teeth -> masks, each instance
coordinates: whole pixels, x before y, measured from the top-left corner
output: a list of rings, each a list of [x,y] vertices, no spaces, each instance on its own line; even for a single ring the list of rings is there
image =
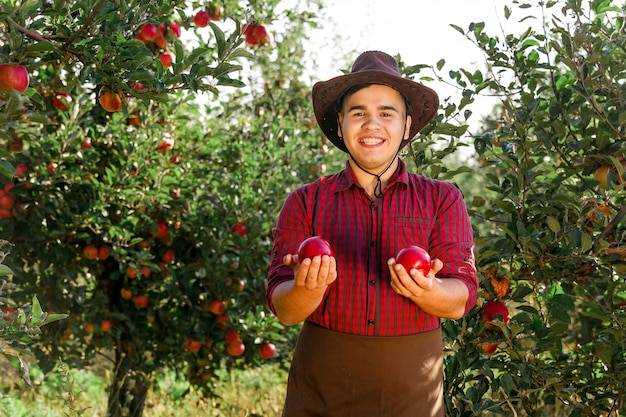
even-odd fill
[[[361,140],[361,143],[368,145],[375,145],[381,142],[382,142],[382,140],[374,138],[366,138]]]

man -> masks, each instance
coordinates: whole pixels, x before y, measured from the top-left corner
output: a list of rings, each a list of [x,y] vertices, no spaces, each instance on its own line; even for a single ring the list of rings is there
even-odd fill
[[[387,416],[400,417],[443,416],[442,340],[440,318],[460,319],[476,302],[477,282],[474,265],[472,228],[460,191],[451,184],[410,173],[397,153],[437,114],[439,96],[430,88],[401,76],[394,58],[380,51],[367,51],[355,60],[351,72],[313,85],[314,111],[321,129],[331,142],[349,156],[345,170],[301,187],[290,194],[284,204],[273,233],[274,244],[267,288],[268,305],[283,324],[290,325],[303,323],[291,366],[283,417],[325,416]],[[427,276],[415,269],[408,271],[395,262],[395,254],[408,245],[417,245],[427,250],[433,259],[431,271]],[[297,252],[300,242],[315,234],[330,242],[335,254],[298,260]]]

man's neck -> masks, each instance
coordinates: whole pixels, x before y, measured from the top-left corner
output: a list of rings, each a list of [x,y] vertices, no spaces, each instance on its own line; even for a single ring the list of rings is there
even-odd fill
[[[396,155],[393,161],[386,171],[385,170],[386,166],[376,171],[370,171],[366,168],[369,173],[360,168],[353,159],[348,160],[358,183],[362,186],[370,197],[374,198],[376,195],[377,178],[376,177],[380,172],[384,171],[384,173],[380,176],[381,186],[381,191],[384,191],[393,175],[397,169],[398,165],[398,158]]]

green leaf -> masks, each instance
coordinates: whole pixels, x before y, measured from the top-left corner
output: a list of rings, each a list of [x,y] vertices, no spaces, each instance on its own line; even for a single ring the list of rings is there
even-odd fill
[[[14,275],[12,274],[14,274],[12,270],[7,266],[3,264],[0,264],[0,276]]]

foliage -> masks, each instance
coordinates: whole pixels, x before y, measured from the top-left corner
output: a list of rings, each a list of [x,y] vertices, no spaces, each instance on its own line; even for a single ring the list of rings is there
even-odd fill
[[[467,29],[452,25],[485,53],[487,69],[448,70],[450,82],[463,90],[462,101],[445,106],[440,125],[456,138],[453,119],[459,121],[461,131],[471,113],[471,105],[477,94],[497,94],[502,100],[485,124],[483,133],[472,135],[484,188],[480,194],[466,195],[477,233],[477,265],[482,279],[479,307],[461,321],[443,323],[449,351],[446,361],[446,404],[450,415],[522,415],[617,416],[626,413],[625,383],[626,379],[626,247],[625,138],[624,129],[625,113],[624,18],[621,7],[609,0],[587,2],[561,1],[518,3],[518,11],[503,5],[505,19],[534,22],[534,15],[544,18],[520,34],[490,35],[482,22],[471,23]],[[506,325],[499,320],[500,330],[486,330],[481,307],[486,300],[501,299],[509,308],[512,320]],[[416,161],[427,160],[423,145],[413,147]],[[441,176],[448,175],[436,160],[429,172]],[[446,63],[441,61],[433,69],[440,78]]]
[[[301,32],[315,20],[311,1],[285,11],[277,7],[278,1],[250,4],[246,11],[236,1],[215,2],[229,17],[200,28],[193,25],[194,12],[210,5],[169,1],[98,2],[14,2],[3,5],[0,61],[24,64],[31,76],[30,86],[22,96],[14,90],[0,101],[1,138],[17,174],[7,168],[2,184],[15,202],[13,213],[0,220],[1,236],[15,245],[9,257],[17,287],[12,295],[18,304],[35,294],[49,310],[68,313],[71,319],[46,327],[40,343],[33,347],[44,371],[51,370],[59,357],[75,368],[86,365],[100,354],[110,356],[114,373],[109,390],[109,414],[140,416],[153,374],[171,368],[209,395],[217,368],[242,368],[267,362],[281,364],[290,348],[296,328],[286,331],[264,308],[264,283],[269,261],[272,224],[288,190],[319,175],[326,155],[319,152],[322,143],[310,122],[311,109],[304,82],[297,78],[302,71]],[[270,45],[251,47],[243,42],[242,21],[281,22]],[[147,23],[163,24],[168,41],[165,47],[135,39],[139,30]],[[108,113],[97,103],[104,86],[124,97],[122,111]],[[227,331],[236,332],[246,348],[240,357],[228,352]],[[277,345],[279,356],[264,361],[257,352],[266,341]],[[167,70],[156,57],[164,50],[175,51],[176,62]],[[54,105],[54,96],[62,90],[72,98],[65,110]],[[215,314],[210,305],[215,301],[224,303],[226,311]],[[254,68],[250,80],[243,79],[243,66]],[[172,23],[182,26],[181,38],[173,35]]]
[[[68,318],[66,314],[50,314],[42,310],[41,306],[37,297],[33,296],[31,305],[26,305],[17,309],[11,306],[7,291],[15,287],[8,282],[3,277],[0,281],[0,354],[20,372],[20,376],[28,385],[32,386],[30,377],[28,360],[31,356],[30,345],[41,336],[41,327],[50,323]],[[12,276],[12,271],[0,261],[0,277]],[[7,241],[0,242],[0,247],[9,246]],[[0,256],[4,258],[5,253]]]

